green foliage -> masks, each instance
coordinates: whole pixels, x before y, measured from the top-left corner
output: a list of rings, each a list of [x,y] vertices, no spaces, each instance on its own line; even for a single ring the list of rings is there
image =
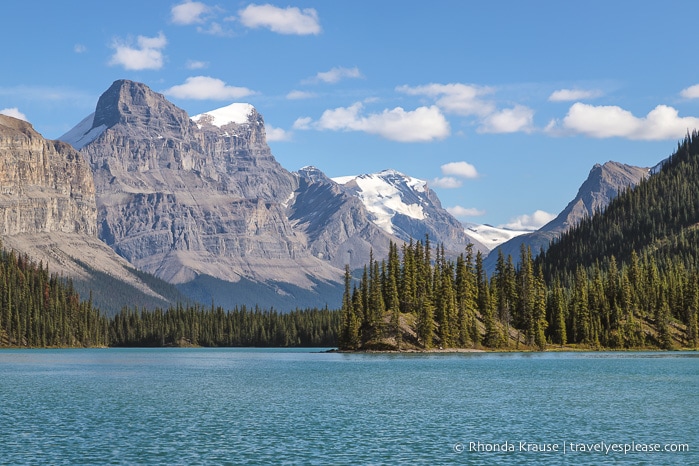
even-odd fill
[[[124,309],[114,317],[109,326],[110,345],[115,346],[182,346],[193,345],[211,347],[325,347],[336,346],[340,322],[340,313],[326,309],[320,310],[316,309],[298,310],[287,313],[279,313],[272,310],[248,309],[244,306],[227,312],[220,307],[207,308],[197,305],[182,306],[182,304],[164,311],[157,309],[153,311]]]
[[[68,347],[105,346],[108,340],[107,321],[92,305],[91,299],[82,302],[71,281],[48,273],[48,269],[41,264],[32,263],[27,256],[14,254],[3,249],[0,252],[0,346],[43,347]]]

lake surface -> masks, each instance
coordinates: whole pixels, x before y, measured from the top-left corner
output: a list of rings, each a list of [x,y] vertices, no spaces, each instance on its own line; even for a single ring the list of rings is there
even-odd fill
[[[699,464],[699,353],[482,353],[389,355],[325,353],[310,349],[87,349],[83,350],[0,350],[0,464],[450,464],[649,464]]]

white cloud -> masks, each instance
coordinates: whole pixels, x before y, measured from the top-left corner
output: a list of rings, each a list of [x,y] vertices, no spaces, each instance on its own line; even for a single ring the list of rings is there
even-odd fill
[[[138,46],[135,48],[118,39],[113,42],[112,47],[115,51],[109,63],[111,65],[120,65],[129,70],[138,70],[151,69],[156,70],[162,68],[164,60],[162,50],[167,44],[166,38],[162,32],[156,37],[137,36],[137,42]]]
[[[484,118],[481,125],[478,129],[478,132],[485,133],[500,133],[531,132],[533,129],[533,121],[534,111],[526,106],[516,105],[513,108],[500,110],[489,115]]]
[[[500,225],[499,228],[505,228],[515,230],[525,230],[532,231],[537,230],[548,223],[556,217],[556,215],[540,210],[536,210],[533,214],[529,215],[525,214],[511,219],[510,222],[504,225]]]
[[[207,27],[198,26],[197,29],[198,32],[215,36],[224,37],[229,37],[235,34],[230,28],[224,28],[220,23],[213,21],[215,22],[211,22]]]
[[[311,92],[297,90],[293,90],[287,94],[286,98],[290,100],[300,100],[305,99],[312,98],[316,96],[316,94]]]
[[[210,10],[208,6],[200,2],[192,1],[187,1],[171,8],[171,19],[174,24],[187,25],[204,22],[202,16]]]
[[[363,77],[360,71],[357,67],[352,68],[334,67],[332,69],[326,72],[320,72],[314,77],[303,81],[307,83],[313,82],[336,83],[345,78],[357,79]]]
[[[316,10],[311,8],[301,10],[295,7],[280,8],[269,4],[261,5],[251,4],[238,12],[242,24],[250,28],[255,28],[264,27],[281,34],[307,35],[311,34],[316,35],[320,33],[321,29]]]
[[[462,181],[450,176],[445,176],[447,177],[437,178],[433,179],[430,183],[433,187],[448,189],[458,188],[462,186]]]
[[[451,207],[447,207],[446,209],[449,213],[455,217],[459,218],[463,218],[477,216],[481,216],[485,214],[485,211],[475,208],[466,208],[458,205]]]
[[[636,140],[657,140],[682,138],[689,131],[699,128],[699,118],[693,117],[679,117],[677,109],[664,105],[659,105],[642,118],[636,117],[632,113],[617,106],[593,106],[577,102],[572,105],[563,121],[563,127],[569,131],[597,138],[620,137]],[[555,129],[557,125],[549,125],[549,131]]]
[[[187,69],[193,70],[196,69],[202,69],[208,67],[208,62],[199,61],[193,60],[188,60],[186,64]]]
[[[683,98],[690,99],[692,99],[699,98],[699,84],[697,84],[682,90],[680,94]]]
[[[25,115],[19,111],[17,107],[13,107],[11,108],[5,108],[1,110],[0,109],[0,114],[23,120],[28,122],[26,115]]]
[[[205,100],[209,99],[214,100],[222,100],[235,99],[248,96],[256,93],[248,88],[242,87],[229,86],[222,80],[206,76],[196,76],[187,78],[184,84],[174,86],[164,91],[164,94],[178,98],[189,99]]]
[[[75,44],[74,47],[74,52],[77,53],[84,53],[87,51],[87,47],[85,45],[81,44]]]
[[[360,131],[381,136],[386,139],[401,142],[426,142],[447,137],[450,133],[449,124],[437,106],[421,107],[411,111],[406,111],[400,107],[364,116],[360,114],[363,109],[362,103],[356,103],[351,106],[327,110],[323,113],[319,120],[314,123],[309,119],[299,119],[293,126],[299,129],[312,127],[321,130],[346,131]]]
[[[274,141],[287,141],[291,139],[292,133],[281,128],[273,127],[267,124],[265,129],[267,141],[273,142]]]
[[[580,100],[596,98],[602,96],[603,92],[599,90],[566,89],[555,90],[549,97],[548,100],[554,102],[559,102]]]
[[[298,119],[293,123],[292,127],[295,129],[304,130],[308,130],[312,129],[312,122],[313,122],[312,118],[308,117],[302,117]]]
[[[475,167],[475,166],[464,161],[457,162],[452,162],[445,164],[441,166],[441,170],[444,175],[452,175],[457,176],[463,178],[477,178],[479,175]]]
[[[492,102],[480,99],[483,96],[493,92],[492,88],[457,83],[447,84],[439,84],[433,83],[421,86],[413,87],[405,85],[396,88],[397,91],[410,95],[422,95],[436,99],[435,103],[446,112],[453,113],[464,116],[474,115],[483,117],[495,111],[495,106]]]

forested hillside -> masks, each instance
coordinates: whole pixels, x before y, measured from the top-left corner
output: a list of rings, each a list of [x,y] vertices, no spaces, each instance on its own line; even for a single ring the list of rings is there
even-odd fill
[[[158,308],[150,309],[124,308],[112,318],[105,317],[93,304],[90,293],[88,300],[82,300],[70,280],[49,272],[43,265],[32,262],[28,257],[4,250],[0,247],[0,347],[71,347],[128,346],[336,346],[339,327],[339,311],[313,309],[299,310],[284,314],[271,310],[236,308],[229,312],[219,307],[181,304],[165,310]]]
[[[108,322],[92,305],[91,300],[83,301],[73,288],[72,282],[55,275],[50,275],[48,269],[42,265],[31,262],[28,257],[0,249],[0,346],[52,347],[99,346],[106,345],[108,336]]]
[[[696,132],[686,137],[656,175],[619,195],[605,211],[596,213],[565,234],[542,255],[534,260],[531,250],[522,248],[516,269],[511,256],[498,255],[495,272],[489,278],[484,271],[482,257],[468,249],[455,261],[446,261],[439,247],[433,252],[428,240],[403,246],[401,257],[393,244],[389,256],[380,262],[372,259],[357,284],[353,282],[347,269],[342,310],[341,347],[345,349],[474,348],[544,348],[564,345],[591,348],[697,348],[699,340],[699,136]]]

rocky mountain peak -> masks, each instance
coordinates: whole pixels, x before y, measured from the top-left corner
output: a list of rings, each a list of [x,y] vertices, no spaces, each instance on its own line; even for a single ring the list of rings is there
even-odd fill
[[[622,190],[636,185],[650,174],[649,168],[632,166],[612,161],[602,164],[595,164],[591,169],[587,178],[580,187],[576,196],[553,220],[535,232],[518,236],[502,244],[498,247],[505,257],[511,255],[515,263],[518,263],[520,247],[523,244],[531,248],[533,254],[538,254],[540,250],[547,248],[550,242],[572,227],[578,224],[583,218],[593,215],[596,211],[603,210],[609,203]],[[494,269],[498,251],[494,250],[485,260],[485,266],[489,273]]]
[[[171,103],[161,94],[154,92],[144,84],[122,79],[114,82],[99,98],[94,115],[93,127],[103,126],[108,129],[119,123],[146,128],[154,132],[178,127],[187,128],[189,124],[189,118],[186,112]]]
[[[317,182],[332,183],[332,179],[328,178],[326,174],[316,167],[312,166],[305,166],[298,170],[296,173],[303,178],[309,182]]]

